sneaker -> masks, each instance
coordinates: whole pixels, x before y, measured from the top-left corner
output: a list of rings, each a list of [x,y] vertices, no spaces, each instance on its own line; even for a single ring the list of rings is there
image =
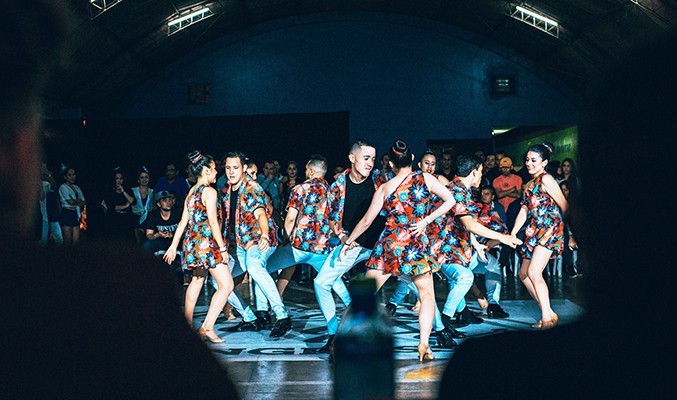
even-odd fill
[[[318,353],[328,354],[332,353],[333,349],[333,343],[335,335],[329,335],[327,342],[318,350]]]
[[[505,318],[509,317],[509,314],[503,310],[501,306],[497,304],[489,304],[487,311],[487,314],[488,318],[493,319],[498,319]]]
[[[389,302],[385,306],[386,311],[390,316],[394,316],[396,312],[397,305],[394,304]]]
[[[288,316],[287,318],[277,320],[271,330],[270,337],[274,338],[281,337],[291,330],[292,325],[291,320]]]
[[[258,320],[254,320],[254,321],[245,322],[245,321],[240,322],[239,324],[233,327],[226,329],[228,332],[232,332],[255,331],[259,331],[262,329],[258,322]]]

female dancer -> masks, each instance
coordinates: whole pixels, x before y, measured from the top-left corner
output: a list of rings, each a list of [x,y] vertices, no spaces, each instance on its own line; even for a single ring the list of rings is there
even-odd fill
[[[410,274],[420,294],[421,307],[419,313],[420,341],[418,346],[419,360],[431,360],[435,358],[429,347],[428,342],[432,328],[435,309],[434,291],[432,273],[440,267],[430,253],[426,229],[432,221],[448,212],[455,203],[451,193],[432,175],[418,171],[412,171],[413,155],[404,141],[398,140],[389,148],[390,163],[396,175],[377,189],[367,212],[357,225],[346,241],[344,251],[357,245],[355,241],[370,225],[383,208],[387,213],[386,225],[366,265],[368,269],[365,276],[376,280],[377,291],[391,275]],[[443,202],[435,211],[427,215],[431,194],[438,196]]]
[[[519,273],[520,279],[541,309],[541,321],[531,326],[538,329],[548,329],[553,327],[557,324],[558,316],[550,307],[548,288],[542,274],[550,258],[562,253],[564,228],[563,214],[567,212],[568,204],[556,180],[549,174],[545,170],[553,150],[552,144],[546,142],[529,147],[525,161],[525,166],[533,179],[527,183],[523,196],[521,208],[516,218],[511,234],[516,235],[527,219],[531,218],[526,230],[526,238],[520,249],[523,261]]]
[[[59,196],[61,204],[61,212],[59,216],[59,221],[63,235],[63,243],[67,245],[75,245],[79,243],[80,237],[80,219],[86,202],[83,194],[79,186],[75,184],[76,180],[76,173],[75,169],[62,163],[61,170],[61,174],[65,181],[59,188]]]
[[[194,309],[208,271],[219,287],[213,295],[206,317],[198,333],[203,340],[208,339],[215,344],[225,342],[214,331],[214,325],[228,298],[233,289],[233,281],[228,264],[228,254],[221,230],[220,213],[216,190],[209,186],[216,181],[217,174],[213,157],[194,151],[188,154],[192,174],[197,177],[196,184],[190,188],[184,204],[182,216],[171,244],[163,258],[169,265],[174,260],[179,242],[185,230],[186,234],[183,243],[184,253],[182,259],[183,268],[194,272],[191,281],[186,291],[184,312],[187,320],[192,325]]]

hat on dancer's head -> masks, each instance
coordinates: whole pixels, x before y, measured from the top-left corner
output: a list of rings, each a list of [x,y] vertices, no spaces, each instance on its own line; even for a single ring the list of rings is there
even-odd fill
[[[165,198],[168,198],[172,196],[172,194],[168,191],[166,189],[155,194],[155,201],[157,202]]]
[[[511,159],[507,157],[504,157],[500,159],[499,167],[507,167],[512,168],[513,164]]]

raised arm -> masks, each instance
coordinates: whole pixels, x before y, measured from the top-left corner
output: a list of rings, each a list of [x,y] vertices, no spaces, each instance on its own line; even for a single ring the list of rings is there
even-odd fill
[[[431,224],[434,220],[447,213],[456,203],[454,198],[450,191],[436,178],[432,175],[425,173],[423,175],[430,192],[439,198],[442,202],[440,206],[434,211],[419,221],[418,221],[411,227],[411,231],[417,236],[422,234],[425,232],[427,225]]]

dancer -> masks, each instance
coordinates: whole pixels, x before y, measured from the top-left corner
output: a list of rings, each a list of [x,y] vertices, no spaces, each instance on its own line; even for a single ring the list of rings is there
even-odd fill
[[[397,304],[399,304],[410,291],[416,295],[417,301],[412,311],[420,311],[420,296],[416,287],[412,280],[410,275],[402,274],[397,277],[397,285],[392,296],[386,305],[386,309],[390,315],[395,315]],[[433,322],[433,328],[439,346],[445,348],[456,348],[456,344],[453,339],[461,339],[466,337],[465,333],[457,330],[450,325],[446,327],[442,320],[441,315],[435,302],[435,314]],[[441,230],[445,216],[444,215],[434,220],[432,224],[428,225],[426,232],[430,245],[431,254],[436,258],[442,243],[439,239]],[[436,157],[433,151],[429,149],[425,151],[418,164],[421,171],[432,175],[437,178],[443,186],[449,182],[444,176],[439,175],[435,172],[436,162]],[[432,193],[428,207],[428,212],[431,213],[441,205],[441,200]]]
[[[228,185],[223,191],[224,219],[227,229],[229,242],[235,249],[240,266],[255,282],[258,289],[267,298],[276,317],[276,321],[271,330],[270,337],[281,337],[291,330],[292,324],[273,279],[266,269],[266,262],[278,244],[277,227],[267,209],[266,196],[261,186],[246,173],[246,163],[245,154],[234,151],[227,154],[225,162],[225,170],[229,180]],[[235,295],[230,297],[231,304],[243,317],[242,323],[228,330],[232,331],[260,330],[263,322],[252,316],[248,306],[244,306],[238,293],[234,290]]]
[[[397,139],[389,150],[390,164],[396,175],[377,190],[367,211],[346,241],[342,253],[346,253],[360,244],[355,241],[368,229],[383,208],[387,213],[386,225],[368,261],[366,277],[376,280],[377,292],[391,275],[410,274],[419,292],[421,304],[419,316],[420,342],[417,349],[420,361],[435,359],[428,343],[433,324],[435,301],[432,273],[440,267],[430,252],[426,229],[433,220],[449,211],[454,204],[454,200],[449,191],[432,175],[412,170],[413,155],[405,142]],[[433,213],[427,214],[431,194],[438,196],[443,202]]]
[[[342,244],[346,242],[349,233],[356,225],[368,209],[372,198],[378,187],[372,172],[374,166],[376,151],[374,147],[365,140],[359,139],[352,144],[348,157],[352,166],[340,174],[330,188],[330,226],[332,230],[339,238]],[[341,246],[335,247],[323,264],[314,280],[314,289],[319,306],[327,322],[328,340],[318,352],[331,354],[333,350],[333,341],[339,324],[336,315],[336,306],[331,292],[337,281],[354,266],[358,263],[368,259],[385,223],[385,217],[379,216],[365,232],[359,237],[359,245],[354,245],[347,254],[341,254]]]
[[[439,232],[439,237],[441,244],[437,253],[441,268],[449,283],[449,292],[441,316],[444,325],[450,327],[454,324],[458,326],[464,326],[472,322],[479,323],[484,321],[480,318],[475,317],[467,307],[459,308],[466,294],[470,289],[474,280],[473,272],[469,267],[472,256],[471,233],[491,239],[495,239],[513,248],[522,242],[515,237],[496,232],[483,226],[472,213],[472,195],[471,188],[479,185],[482,175],[482,166],[480,158],[473,154],[467,153],[458,155],[455,162],[456,175],[446,187],[451,191],[456,202],[453,208],[453,218],[450,214],[445,217],[444,226]],[[451,321],[457,310],[459,312],[455,324]]]
[[[183,255],[182,260],[183,268],[193,272],[191,281],[186,291],[184,313],[188,323],[192,326],[194,309],[208,271],[219,287],[213,295],[206,317],[198,331],[201,338],[216,343],[225,342],[214,331],[214,325],[234,286],[230,271],[227,265],[229,257],[222,233],[219,218],[219,204],[217,200],[217,191],[209,186],[216,182],[217,174],[213,157],[194,151],[188,154],[192,174],[197,178],[196,184],[190,188],[186,197],[181,220],[178,225],[171,244],[164,256],[164,260],[170,265],[174,260],[180,240],[186,232],[183,242]]]
[[[529,147],[524,164],[533,179],[527,183],[523,196],[521,208],[512,229],[512,235],[517,233],[529,217],[529,223],[526,230],[525,244],[519,248],[522,258],[522,264],[518,275],[532,297],[538,304],[541,310],[541,320],[531,326],[538,329],[548,329],[554,327],[558,321],[558,316],[552,309],[550,305],[548,287],[542,275],[549,260],[562,252],[564,231],[563,214],[567,212],[568,203],[555,179],[549,174],[545,170],[553,150],[553,145],[546,142]]]

